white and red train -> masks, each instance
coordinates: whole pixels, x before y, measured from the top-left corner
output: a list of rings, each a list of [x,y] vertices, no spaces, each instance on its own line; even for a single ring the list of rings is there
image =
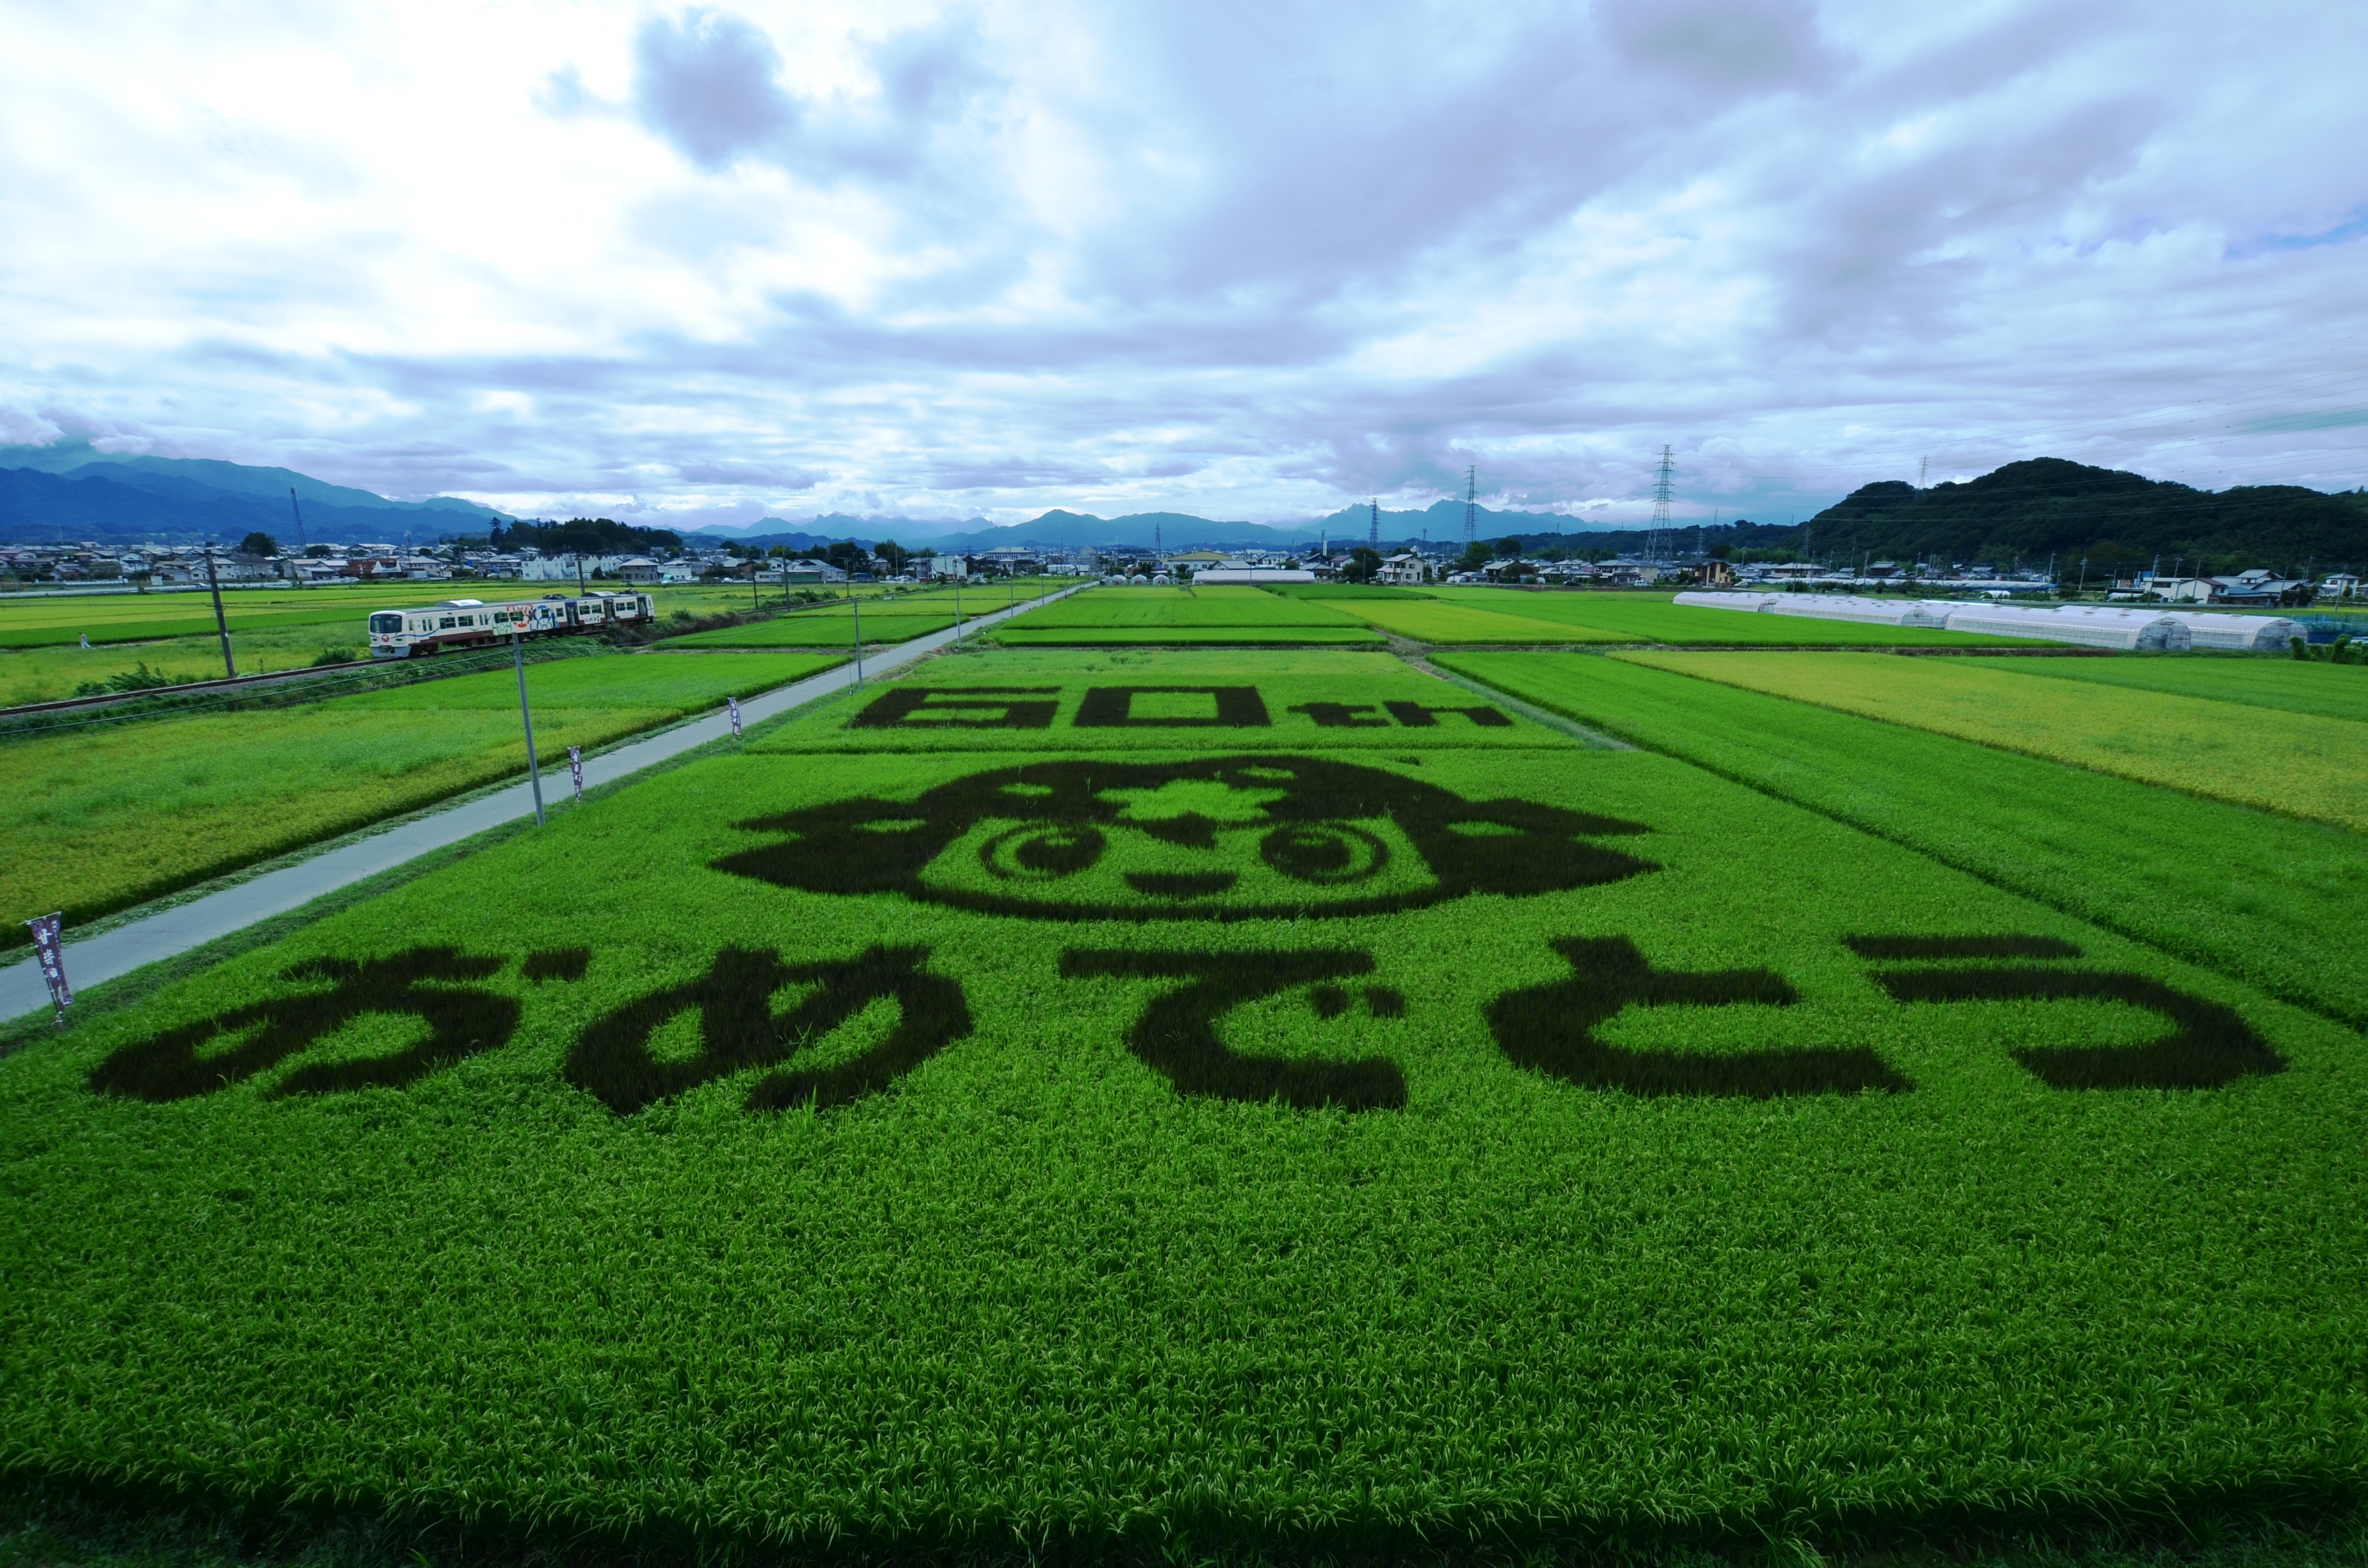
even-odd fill
[[[385,658],[421,656],[445,651],[491,646],[518,635],[530,638],[598,631],[609,626],[645,623],[654,618],[653,599],[643,594],[601,592],[579,597],[554,595],[533,600],[485,601],[471,598],[449,600],[430,607],[377,611],[369,616],[369,637],[372,656]]]

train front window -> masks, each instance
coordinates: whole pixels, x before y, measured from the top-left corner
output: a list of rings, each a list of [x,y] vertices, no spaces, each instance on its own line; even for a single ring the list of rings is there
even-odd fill
[[[403,618],[398,614],[381,614],[370,617],[370,630],[379,633],[399,633],[403,629]]]

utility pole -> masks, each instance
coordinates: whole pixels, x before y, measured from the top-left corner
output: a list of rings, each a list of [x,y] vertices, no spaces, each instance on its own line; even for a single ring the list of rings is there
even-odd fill
[[[860,690],[863,684],[860,612],[860,598],[853,591],[851,581],[849,597],[853,623],[853,652],[856,676],[855,687]]]
[[[545,809],[540,785],[539,766],[533,735],[524,673],[521,633],[513,631],[514,657],[531,787],[538,826],[546,825]]]
[[[214,557],[214,548],[210,542],[206,547],[206,558],[210,588],[227,677],[235,678],[236,673],[219,586]]]

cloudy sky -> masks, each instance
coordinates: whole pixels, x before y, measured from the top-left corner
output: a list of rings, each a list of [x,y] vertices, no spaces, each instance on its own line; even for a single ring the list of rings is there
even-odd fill
[[[1395,507],[1460,493],[1468,463],[1491,504],[1641,520],[1660,447],[1675,449],[1681,514],[1783,520],[1874,479],[1967,477],[2020,456],[2065,455],[2203,484],[2368,483],[2368,8],[2358,0],[1902,6],[1888,0],[1600,0],[1588,5],[1190,4],[730,4],[701,9],[596,4],[0,4],[0,442],[86,436],[108,449],[276,463],[403,497],[459,494],[518,511],[685,524],[844,512],[1019,521],[1050,507],[1301,519],[1376,494]]]

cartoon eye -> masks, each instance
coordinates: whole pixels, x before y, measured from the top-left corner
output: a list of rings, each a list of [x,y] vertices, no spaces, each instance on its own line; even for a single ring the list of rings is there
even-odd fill
[[[1326,886],[1367,880],[1386,866],[1390,856],[1386,846],[1373,834],[1353,826],[1302,824],[1280,827],[1262,839],[1259,852],[1269,866],[1296,880]]]
[[[981,847],[981,860],[990,872],[1006,880],[1050,881],[1081,871],[1098,861],[1107,846],[1104,835],[1095,827],[1081,825],[1049,824],[1038,823],[1015,827],[995,836]]]

